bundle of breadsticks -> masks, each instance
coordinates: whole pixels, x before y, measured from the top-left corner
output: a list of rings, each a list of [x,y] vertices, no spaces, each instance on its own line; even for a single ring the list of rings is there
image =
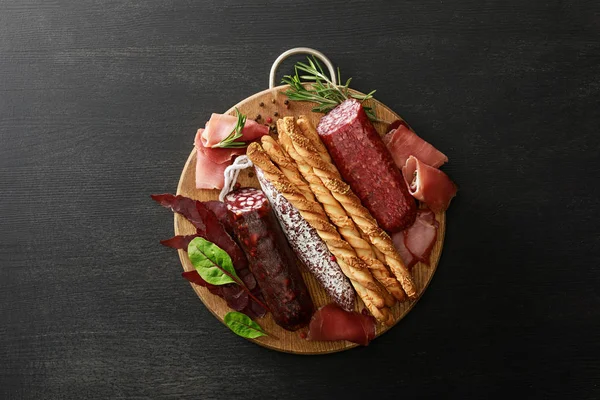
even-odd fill
[[[393,318],[390,308],[396,300],[403,301],[407,298],[415,298],[417,294],[414,283],[409,272],[395,248],[389,235],[379,227],[376,221],[341,177],[314,127],[306,117],[302,116],[296,120],[292,117],[285,117],[277,121],[279,143],[271,136],[264,136],[260,143],[253,143],[248,147],[247,155],[257,167],[261,169],[265,177],[300,213],[305,220],[313,227],[335,257],[342,271],[348,278],[367,308],[376,319],[386,324],[393,324]]]

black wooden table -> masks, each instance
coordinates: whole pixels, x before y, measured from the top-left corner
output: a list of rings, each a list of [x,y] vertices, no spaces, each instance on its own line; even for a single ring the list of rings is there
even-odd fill
[[[121,1],[0,0],[0,399],[39,398],[341,399],[346,398],[600,398],[600,236],[598,232],[600,185],[600,6],[597,1],[324,1],[282,2],[153,0]],[[450,156],[445,170],[461,187],[449,211],[446,241],[438,273],[419,304],[400,324],[366,348],[320,357],[295,356],[266,350],[232,334],[208,312],[182,277],[177,255],[157,242],[172,235],[172,215],[149,200],[150,193],[174,191],[197,129],[214,112],[224,111],[239,100],[266,88],[268,68],[279,53],[294,46],[310,46],[325,52],[359,90],[377,89],[377,98],[397,111],[421,134]],[[291,72],[289,60],[282,72]]]

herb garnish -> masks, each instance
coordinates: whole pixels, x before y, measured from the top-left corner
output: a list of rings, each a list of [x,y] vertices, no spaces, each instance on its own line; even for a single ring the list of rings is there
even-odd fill
[[[237,275],[234,268],[229,254],[213,243],[201,237],[196,237],[188,244],[188,254],[192,264],[202,279],[208,283],[214,285],[222,285],[232,283],[239,285],[248,295],[252,299],[266,310],[269,308],[262,302],[256,298]]]
[[[227,326],[235,333],[240,336],[246,338],[257,338],[263,336],[267,336],[267,333],[263,331],[259,324],[254,321],[244,314],[239,312],[232,311],[228,313],[224,316],[224,321]]]
[[[246,147],[248,143],[240,141],[235,141],[242,136],[242,131],[244,127],[246,120],[246,115],[241,114],[237,108],[235,108],[238,117],[237,122],[234,128],[229,135],[218,143],[210,147],[213,148],[239,148]]]
[[[337,77],[338,85],[334,84],[324,71],[317,59],[313,56],[307,58],[308,64],[301,62],[297,62],[294,67],[295,75],[287,75],[283,78],[282,82],[291,86],[284,93],[290,100],[300,101],[314,102],[318,104],[311,110],[315,112],[326,113],[330,111],[342,102],[350,98],[356,99],[362,102],[372,98],[375,90],[363,95],[350,92],[349,87],[352,78],[349,78],[344,85],[339,84],[342,82],[339,67],[337,70]],[[362,105],[369,118],[374,121],[378,120],[372,107]],[[300,75],[299,71],[306,73],[307,75]],[[305,86],[306,83],[310,83],[310,85]]]

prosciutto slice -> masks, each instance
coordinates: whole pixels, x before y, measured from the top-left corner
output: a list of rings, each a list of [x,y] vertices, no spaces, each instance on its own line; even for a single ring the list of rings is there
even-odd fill
[[[431,211],[427,209],[418,210],[415,222],[412,226],[405,230],[394,234],[392,238],[395,247],[398,251],[407,268],[411,269],[417,262],[423,262],[429,266],[431,252],[436,241],[437,235],[437,229],[439,225],[435,218],[435,214]]]
[[[322,307],[316,311],[311,320],[309,327],[308,340],[317,341],[328,341],[345,340],[365,346],[375,337],[375,321],[374,317],[360,313],[346,311],[336,304],[332,303]]]
[[[222,189],[224,182],[224,178],[223,174],[226,167],[230,165],[233,157],[244,154],[246,150],[245,148],[222,148],[214,147],[231,134],[237,123],[237,116],[213,113],[203,129],[199,129],[196,134],[194,143],[196,150],[197,161],[196,164],[196,188],[201,189]],[[250,142],[268,134],[268,127],[260,124],[252,120],[246,120],[245,124],[241,132],[242,136],[236,141]]]
[[[396,165],[401,168],[405,165],[407,160],[411,155],[414,156],[423,162],[433,167],[439,167],[448,161],[447,156],[442,153],[429,143],[421,138],[404,124],[400,123],[397,127],[384,136],[383,140],[392,156]]]
[[[224,185],[224,172],[230,162],[218,164],[213,161],[205,155],[203,151],[197,149],[196,154],[197,159],[196,164],[196,171],[195,177],[197,189],[222,189]]]
[[[392,234],[392,238],[394,246],[399,253],[404,263],[409,270],[419,261],[408,249],[405,244],[405,230]]]
[[[445,211],[448,207],[452,199],[456,194],[457,190],[456,186],[445,173],[421,161],[414,156],[410,156],[402,170],[403,175],[412,196],[426,204],[432,211],[437,212]]]
[[[197,132],[194,143],[197,151],[202,152],[204,156],[214,163],[218,164],[229,163],[233,157],[238,155],[245,154],[246,150],[245,148],[215,148],[205,147],[202,140],[202,136],[206,130],[201,128]]]
[[[228,136],[234,129],[237,123],[238,117],[230,115],[213,113],[210,119],[207,123],[204,130],[200,135],[200,139],[204,147],[210,148],[216,145]],[[249,142],[268,134],[268,127],[260,124],[252,120],[247,119],[241,133],[243,137],[239,137],[238,141]]]
[[[435,219],[435,215],[431,210],[423,209],[419,209],[417,215],[415,222],[411,227],[404,231],[404,244],[408,252],[413,256],[416,261],[424,262],[425,264],[429,265],[431,252],[436,241],[438,224]]]

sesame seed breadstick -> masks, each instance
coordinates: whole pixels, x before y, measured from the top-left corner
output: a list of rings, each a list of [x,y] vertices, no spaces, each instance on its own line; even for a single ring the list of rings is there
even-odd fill
[[[384,230],[380,228],[375,220],[346,183],[342,179],[340,174],[331,159],[314,128],[306,118],[300,117],[300,123],[307,135],[303,136],[292,131],[290,138],[297,153],[306,160],[323,184],[348,213],[352,219],[367,236],[369,240],[385,257],[385,261],[394,274],[409,298],[413,299],[417,297],[417,292],[411,275],[394,246],[392,240]],[[320,143],[313,146],[313,142]]]

